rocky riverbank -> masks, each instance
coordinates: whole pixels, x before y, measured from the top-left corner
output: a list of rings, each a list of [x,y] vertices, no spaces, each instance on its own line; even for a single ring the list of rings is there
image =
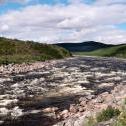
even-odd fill
[[[43,68],[45,68],[49,66],[51,66],[58,62],[58,60],[53,60],[49,61],[41,62],[30,63],[16,64],[2,65],[0,67],[0,74],[2,75],[11,74],[15,74],[24,73],[36,70]]]
[[[51,125],[60,126],[79,126],[83,125],[84,118],[85,118],[100,111],[110,105],[118,108],[122,104],[122,100],[126,97],[126,60],[122,60],[113,58],[105,58],[83,57],[74,57],[67,59],[63,60],[53,61],[43,63],[41,62],[30,64],[13,65],[3,66],[0,67],[0,121],[1,125],[6,126],[22,126],[53,126]]]

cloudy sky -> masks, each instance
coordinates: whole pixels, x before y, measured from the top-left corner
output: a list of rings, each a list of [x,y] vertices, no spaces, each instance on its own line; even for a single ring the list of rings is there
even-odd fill
[[[115,44],[120,43],[126,43],[126,0],[0,0],[0,36],[5,36],[5,37],[21,39],[26,40],[33,40],[41,42],[53,43],[60,42],[79,42],[92,40],[107,43],[111,43]]]

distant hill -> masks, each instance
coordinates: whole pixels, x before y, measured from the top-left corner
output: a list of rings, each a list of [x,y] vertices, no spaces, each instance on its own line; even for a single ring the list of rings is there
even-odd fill
[[[85,52],[89,51],[93,51],[98,49],[105,48],[113,46],[113,45],[104,44],[99,42],[91,41],[86,41],[88,42],[76,43],[61,43],[55,44],[66,49],[72,52],[84,52],[87,51]]]
[[[98,56],[111,57],[115,57],[126,58],[126,44],[121,44],[123,45],[117,45],[112,47],[104,48],[89,52],[77,52],[74,54],[81,55],[96,56]]]
[[[126,58],[126,44],[121,44],[117,45],[107,44],[102,43],[93,41],[86,41],[88,42],[76,43],[61,43],[55,44],[66,49],[70,51],[74,54],[81,55],[96,56],[114,57],[119,57]]]
[[[0,63],[18,63],[27,62],[42,61],[52,59],[58,59],[66,57],[69,57],[71,55],[70,52],[63,48],[58,46],[54,45],[43,44],[31,41],[24,41],[13,39],[9,39],[1,37],[0,38]]]

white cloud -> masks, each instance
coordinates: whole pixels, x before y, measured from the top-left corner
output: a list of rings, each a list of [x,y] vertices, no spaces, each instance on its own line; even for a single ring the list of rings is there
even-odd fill
[[[2,25],[0,30],[3,32],[10,30],[9,29],[8,25],[4,24]]]
[[[96,0],[95,4],[98,5],[107,5],[120,4],[126,4],[126,1],[124,0]]]
[[[125,4],[116,3],[116,4],[111,0],[98,0],[93,4],[89,5],[83,3],[77,0],[68,5],[57,4],[52,6],[53,5],[40,5],[28,6],[20,10],[16,11],[11,11],[7,13],[0,16],[0,33],[5,36],[14,38],[29,40],[34,40],[44,42],[48,42],[52,43],[57,42],[77,42],[90,40],[101,41],[107,43],[114,43],[114,44],[122,42],[122,43],[126,42],[126,30],[122,30],[115,27],[117,24],[124,23],[126,22],[126,8]],[[107,3],[111,3],[111,5],[109,4]],[[74,0],[69,0],[72,1]],[[116,1],[117,2],[120,0]]]
[[[83,2],[83,0],[68,0],[68,3],[73,4],[79,4]]]
[[[27,3],[31,1],[32,0],[0,0],[0,3],[4,4],[2,3],[12,2],[23,3]]]

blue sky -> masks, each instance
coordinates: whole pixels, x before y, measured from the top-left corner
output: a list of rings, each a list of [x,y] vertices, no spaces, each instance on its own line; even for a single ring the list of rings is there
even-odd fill
[[[126,23],[124,23],[116,25],[117,27],[118,28],[122,30],[126,30]]]
[[[23,4],[16,2],[18,3],[14,2],[7,2],[3,4],[0,5],[0,12],[3,13],[7,12],[9,10],[17,10],[23,7],[25,7],[31,5],[41,4],[45,4],[52,5],[56,3],[56,0],[32,0],[32,1],[26,4],[21,3]],[[67,2],[67,0],[61,0],[60,2],[64,4],[68,3]]]
[[[42,41],[51,43],[58,42],[73,42],[84,41],[88,40],[101,41],[107,43],[126,43],[126,0],[13,0],[4,0],[6,1],[0,4],[0,35],[7,37],[27,40],[31,40]]]
[[[7,12],[11,10],[17,10],[24,7],[32,5],[40,4],[44,4],[53,5],[59,3],[68,5],[67,4],[69,3],[68,0],[32,0],[32,1],[25,4],[23,4],[16,2],[7,2],[3,4],[0,5],[0,14],[6,13]],[[96,0],[83,0],[82,2],[86,3],[87,4],[91,4]]]
[[[17,3],[8,3],[4,4],[1,4],[0,7],[0,13],[3,14],[10,10],[16,10],[20,8],[21,6],[22,8],[22,5]]]

